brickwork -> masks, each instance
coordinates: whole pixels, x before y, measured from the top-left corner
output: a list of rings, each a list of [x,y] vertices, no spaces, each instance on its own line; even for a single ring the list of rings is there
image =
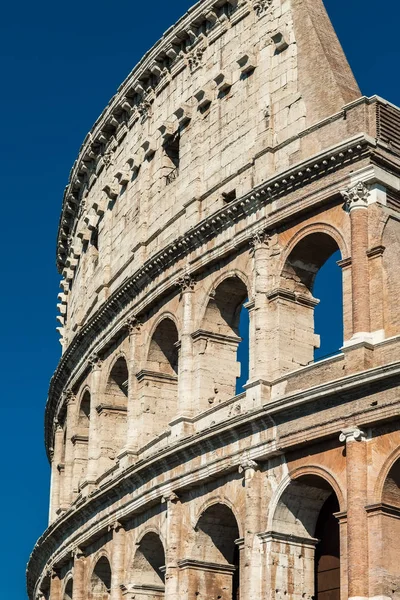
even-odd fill
[[[398,575],[400,496],[399,346],[400,324],[398,263],[400,220],[396,199],[400,191],[399,110],[378,97],[362,97],[320,0],[202,0],[166,33],[126,79],[83,143],[64,197],[56,257],[62,277],[59,310],[62,358],[51,382],[46,412],[46,447],[51,465],[50,523],[31,555],[27,573],[29,600],[294,600],[399,599],[400,580]],[[334,356],[315,362],[314,353],[321,341],[315,330],[315,279],[321,267],[338,252],[343,284],[343,345]],[[249,316],[248,380],[240,394],[235,390],[241,373],[239,321],[245,310]]]

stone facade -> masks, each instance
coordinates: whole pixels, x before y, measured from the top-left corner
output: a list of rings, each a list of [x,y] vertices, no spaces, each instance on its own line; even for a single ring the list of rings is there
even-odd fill
[[[377,97],[362,97],[320,0],[202,0],[171,28],[129,75],[84,141],[65,193],[58,236],[57,261],[62,278],[58,309],[63,355],[51,382],[46,412],[46,447],[52,467],[50,525],[35,547],[27,569],[29,599],[62,600],[291,600],[400,599],[400,475],[400,303],[399,253],[400,245],[400,109]],[[343,278],[344,347],[332,358],[314,362],[314,350],[320,343],[314,327],[314,280],[319,269],[338,250]],[[237,396],[239,315],[244,305],[250,319],[249,378],[244,391]]]

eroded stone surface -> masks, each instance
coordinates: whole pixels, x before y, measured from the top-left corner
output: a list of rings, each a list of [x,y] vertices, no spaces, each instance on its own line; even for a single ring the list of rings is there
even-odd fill
[[[52,466],[50,525],[34,549],[28,568],[29,597],[52,600],[193,599],[208,600],[398,598],[399,480],[400,448],[398,384],[400,319],[398,261],[400,240],[399,109],[378,98],[362,98],[320,0],[203,0],[175,25],[132,72],[86,138],[66,189],[58,242],[58,264],[62,275],[59,318],[63,355],[52,381],[46,413],[46,446]],[[320,267],[339,249],[343,276],[344,346],[336,356],[314,363],[314,351],[321,343],[314,327],[313,281]],[[250,318],[249,379],[244,391],[236,396],[240,310],[244,305]]]

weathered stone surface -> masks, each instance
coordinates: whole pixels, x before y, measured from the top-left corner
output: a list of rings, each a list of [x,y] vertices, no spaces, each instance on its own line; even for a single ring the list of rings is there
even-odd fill
[[[362,97],[320,0],[202,0],[174,26],[131,73],[84,141],[65,194],[58,240],[58,264],[62,278],[58,307],[63,355],[51,383],[46,413],[46,445],[52,468],[50,523],[34,550],[28,566],[28,589],[31,600],[216,599],[230,600],[399,598],[400,432],[399,409],[400,359],[399,251],[400,247],[400,110],[381,99]],[[313,283],[319,268],[339,249],[343,276],[344,345],[337,356],[314,363],[319,336],[315,333]],[[244,305],[250,317],[249,379],[242,394],[235,395],[238,375],[239,313]]]

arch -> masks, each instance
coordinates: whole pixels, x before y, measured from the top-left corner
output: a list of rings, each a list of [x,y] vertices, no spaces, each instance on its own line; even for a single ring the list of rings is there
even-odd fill
[[[337,263],[345,246],[344,241],[335,229],[326,225],[317,224],[304,229],[292,238],[284,254],[281,265],[279,288],[272,300],[273,304],[272,308],[276,313],[281,325],[278,336],[281,349],[282,362],[280,373],[311,364],[318,359],[324,358],[338,352],[343,345],[344,335],[343,282],[343,274]],[[314,297],[314,289],[317,280],[319,300]]]
[[[104,554],[99,557],[94,567],[90,580],[90,592],[89,596],[90,600],[109,600],[111,585],[111,567],[108,559]]]
[[[202,575],[196,574],[197,579],[196,586],[200,593],[201,597],[218,597],[235,600],[239,598],[240,584],[240,560],[238,543],[239,535],[239,528],[237,518],[229,506],[220,502],[214,502],[203,511],[195,527],[195,534],[192,552],[196,562],[196,568]],[[214,565],[211,573],[208,567],[210,563]],[[202,573],[202,564],[204,569]]]
[[[248,289],[242,278],[237,275],[225,274],[214,282],[213,291],[207,298],[207,303],[199,330],[194,333],[194,354],[196,361],[196,396],[201,399],[202,409],[206,410],[210,405],[227,400],[242,392],[244,377],[249,375],[249,352],[251,345],[249,341],[249,321],[243,313],[247,313],[246,302],[249,296]],[[239,334],[239,325],[242,326],[243,339]],[[214,359],[218,355],[218,362]]]
[[[234,268],[223,272],[218,272],[208,287],[205,295],[200,304],[201,308],[199,311],[199,315],[197,323],[198,327],[202,326],[209,301],[213,296],[218,287],[227,279],[235,278],[239,279],[246,288],[249,294],[251,289],[250,281],[246,273],[239,269]]]
[[[118,354],[110,368],[101,405],[97,409],[98,413],[100,457],[99,472],[103,472],[112,467],[117,456],[121,450],[125,447],[127,435],[127,418],[129,387],[129,376],[128,365],[124,355]]]
[[[73,600],[73,580],[72,575],[67,578],[64,586],[63,599],[64,600]]]
[[[91,394],[90,390],[87,386],[83,391],[81,395],[77,416],[77,424],[78,428],[82,428],[88,431],[89,427],[90,416],[91,402]]]
[[[376,481],[375,486],[374,492],[375,502],[383,502],[384,489],[385,483],[388,477],[391,470],[394,466],[396,462],[400,459],[400,446],[395,448],[386,459],[380,471]]]
[[[154,330],[150,340],[147,357],[147,369],[166,374],[173,375],[178,375],[178,349],[177,345],[179,340],[178,331],[174,320],[169,317],[164,317],[158,324]]]
[[[272,559],[278,566],[276,577],[282,578],[280,582],[290,596],[294,593],[309,597],[313,596],[317,600],[340,600],[340,535],[339,524],[336,515],[340,508],[338,497],[330,482],[335,480],[328,472],[320,468],[313,469],[303,468],[293,472],[283,481],[276,494],[276,500],[272,508],[269,521]],[[294,569],[295,562],[290,556],[299,559]],[[283,570],[281,564],[290,565]],[[299,553],[299,545],[302,549]],[[272,586],[276,582],[270,582]]]
[[[235,506],[233,502],[229,498],[224,495],[217,495],[208,498],[201,506],[197,512],[192,522],[192,526],[194,530],[202,516],[208,509],[217,504],[221,504],[226,506],[233,514],[235,518],[238,528],[239,532],[238,538],[244,537],[244,533],[240,515],[239,515]]]
[[[143,535],[137,546],[131,569],[131,577],[133,584],[133,590],[137,587],[145,591],[146,589],[150,590],[157,591],[163,595],[165,588],[165,551],[160,536],[154,531],[149,531]]]
[[[165,430],[172,419],[176,415],[178,396],[179,346],[179,338],[175,320],[164,315],[153,329],[149,344],[143,370],[136,375],[138,382],[138,406],[142,407],[138,415],[138,431],[140,431],[140,443],[144,445]]]
[[[345,239],[340,231],[328,223],[321,222],[310,224],[302,228],[291,237],[287,243],[281,257],[280,261],[282,270],[290,254],[300,241],[312,234],[324,234],[332,238],[335,242],[342,256],[343,257],[350,256],[350,251]]]

